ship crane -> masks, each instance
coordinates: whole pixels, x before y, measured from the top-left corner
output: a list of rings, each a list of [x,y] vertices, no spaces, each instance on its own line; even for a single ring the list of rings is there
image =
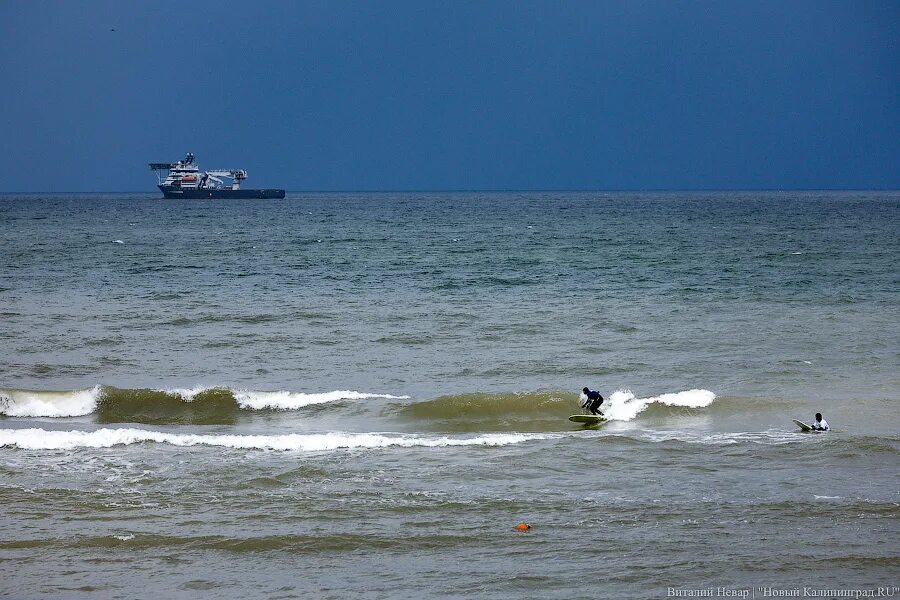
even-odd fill
[[[226,177],[232,179],[233,181],[231,189],[236,190],[240,189],[241,182],[248,177],[246,170],[240,169],[228,169],[224,170],[211,170],[206,172],[209,177],[217,181],[221,184],[222,182],[220,177]]]

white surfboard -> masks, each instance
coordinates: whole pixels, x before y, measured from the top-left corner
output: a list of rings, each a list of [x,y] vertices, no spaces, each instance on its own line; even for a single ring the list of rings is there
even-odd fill
[[[811,432],[815,431],[811,426],[799,420],[793,418],[793,422],[804,432]]]
[[[799,420],[795,419],[793,419],[793,421],[801,430],[805,432],[812,431],[812,427],[809,425]]]

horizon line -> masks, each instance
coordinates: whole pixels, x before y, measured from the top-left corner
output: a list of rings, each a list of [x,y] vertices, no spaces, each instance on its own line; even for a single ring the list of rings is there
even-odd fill
[[[714,192],[898,192],[900,188],[882,188],[874,187],[872,188],[611,188],[607,189],[591,188],[564,188],[556,189],[526,188],[520,189],[490,188],[418,189],[330,189],[308,190],[285,190],[287,194],[346,193],[370,193],[374,194],[395,193],[655,193]],[[139,194],[154,195],[160,192],[141,190],[121,190],[103,191],[99,190],[79,191],[56,191],[38,190],[26,191],[18,190],[6,191],[0,190],[0,194]]]

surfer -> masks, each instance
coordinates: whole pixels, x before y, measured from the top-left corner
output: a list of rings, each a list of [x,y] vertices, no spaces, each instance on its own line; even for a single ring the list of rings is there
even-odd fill
[[[812,430],[819,431],[829,431],[829,427],[827,421],[824,420],[821,413],[815,413],[815,423],[811,427]]]
[[[591,390],[587,387],[584,387],[580,396],[581,404],[582,408],[589,411],[590,413],[595,415],[602,414],[599,409],[600,405],[604,402],[602,395],[597,391]]]

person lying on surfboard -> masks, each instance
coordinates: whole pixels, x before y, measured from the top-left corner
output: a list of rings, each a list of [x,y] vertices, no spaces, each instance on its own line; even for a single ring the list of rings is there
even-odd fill
[[[821,413],[816,413],[815,418],[815,423],[810,427],[816,431],[828,431],[829,429],[828,423],[823,418]]]
[[[581,404],[582,408],[587,409],[590,413],[595,415],[602,414],[599,408],[604,401],[602,395],[597,391],[591,390],[587,387],[584,387],[580,396]]]

